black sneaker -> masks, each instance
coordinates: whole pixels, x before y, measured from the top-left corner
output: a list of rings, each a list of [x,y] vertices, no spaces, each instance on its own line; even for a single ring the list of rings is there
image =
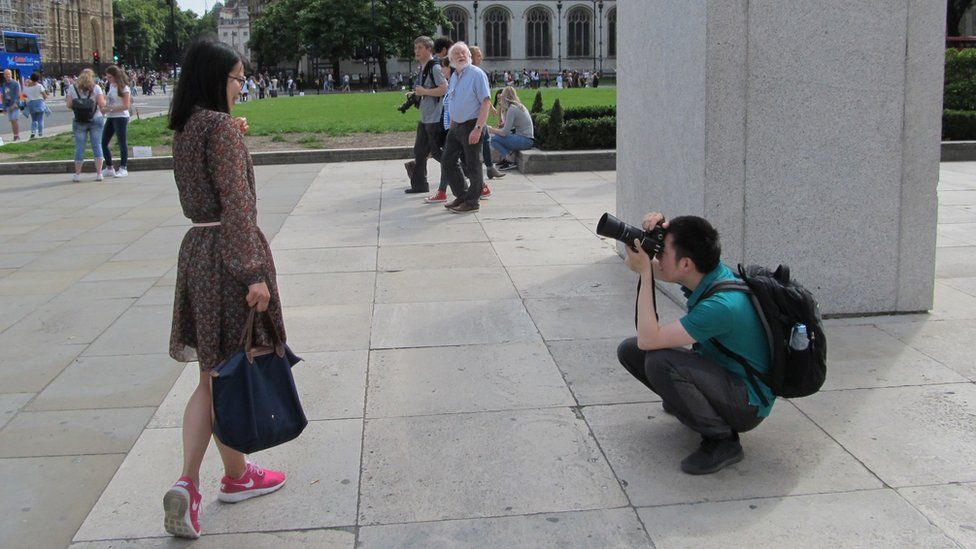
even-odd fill
[[[665,401],[662,401],[662,408],[665,413],[669,415],[674,416],[676,415],[675,411],[672,405],[671,405]]]
[[[514,162],[504,161],[497,165],[498,169],[504,171],[514,170],[518,168],[518,164]]]
[[[460,214],[464,213],[479,212],[480,206],[478,203],[472,204],[466,202],[454,207],[449,209],[452,213],[456,213]]]
[[[722,439],[714,439],[703,436],[700,448],[681,461],[681,468],[686,474],[699,475],[714,473],[728,465],[740,462],[745,457],[737,433],[731,437]]]
[[[411,188],[406,188],[404,191],[405,194],[414,194],[427,193],[429,192],[429,188],[421,189],[417,189],[410,187]]]
[[[457,198],[452,201],[446,204],[445,203],[445,208],[451,210],[465,202],[463,198]]]

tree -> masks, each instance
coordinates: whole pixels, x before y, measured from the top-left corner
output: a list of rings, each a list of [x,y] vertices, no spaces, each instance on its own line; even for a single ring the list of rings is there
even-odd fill
[[[947,0],[947,15],[946,36],[960,36],[959,28],[962,18],[965,13],[973,4],[974,0]]]
[[[130,65],[140,65],[147,64],[156,57],[156,51],[163,39],[169,22],[164,17],[164,13],[158,2],[143,0],[113,0],[113,23],[116,49],[119,53],[121,60]]]
[[[275,65],[282,61],[300,59],[307,51],[306,43],[301,39],[302,33],[300,28],[301,14],[306,3],[302,0],[279,0],[266,8],[262,16],[252,25],[249,46],[259,65],[264,66]]]
[[[374,38],[378,44],[381,82],[387,82],[387,61],[388,57],[413,58],[413,42],[420,35],[434,36],[439,26],[449,26],[449,22],[440,8],[435,5],[434,0],[375,0],[375,14],[366,13],[374,16],[375,31],[370,27],[367,40]],[[366,6],[367,11],[372,6]]]
[[[367,36],[370,29],[367,9],[365,0],[311,0],[298,16],[302,39],[308,46],[310,52],[317,57],[330,60],[333,70],[333,77],[336,82],[340,82],[339,61],[356,57],[362,45],[362,37]]]

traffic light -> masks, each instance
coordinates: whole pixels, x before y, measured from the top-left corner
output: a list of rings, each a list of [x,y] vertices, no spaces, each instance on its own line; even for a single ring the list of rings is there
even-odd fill
[[[116,64],[119,60],[119,57],[116,53],[114,56],[113,54],[113,60]]]
[[[100,55],[98,50],[94,50],[92,53],[93,61],[96,65],[100,63]]]

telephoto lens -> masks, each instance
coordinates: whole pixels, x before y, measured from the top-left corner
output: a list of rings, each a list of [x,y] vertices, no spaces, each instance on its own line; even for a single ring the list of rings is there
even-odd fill
[[[663,249],[664,245],[665,229],[659,225],[655,226],[652,231],[645,231],[627,224],[609,213],[604,213],[597,225],[597,234],[601,236],[615,239],[632,248],[634,240],[640,240],[640,244],[644,251],[653,257],[659,254]]]

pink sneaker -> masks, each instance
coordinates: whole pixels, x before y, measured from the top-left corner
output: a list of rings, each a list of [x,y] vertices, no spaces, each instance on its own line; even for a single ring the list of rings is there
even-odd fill
[[[429,204],[447,202],[447,196],[446,191],[441,191],[439,190],[434,194],[430,196],[426,197],[424,201]]]
[[[164,522],[165,530],[173,536],[195,539],[200,537],[201,531],[199,520],[199,515],[202,497],[190,479],[184,475],[165,493],[163,501],[165,515]]]
[[[483,188],[481,194],[481,199],[490,199],[492,195],[492,192],[487,184],[488,183],[484,183]]]
[[[221,487],[218,498],[221,502],[234,503],[273,492],[281,488],[285,483],[286,475],[282,472],[263,469],[252,463],[248,462],[246,471],[241,478],[235,480],[225,475],[221,480]]]

